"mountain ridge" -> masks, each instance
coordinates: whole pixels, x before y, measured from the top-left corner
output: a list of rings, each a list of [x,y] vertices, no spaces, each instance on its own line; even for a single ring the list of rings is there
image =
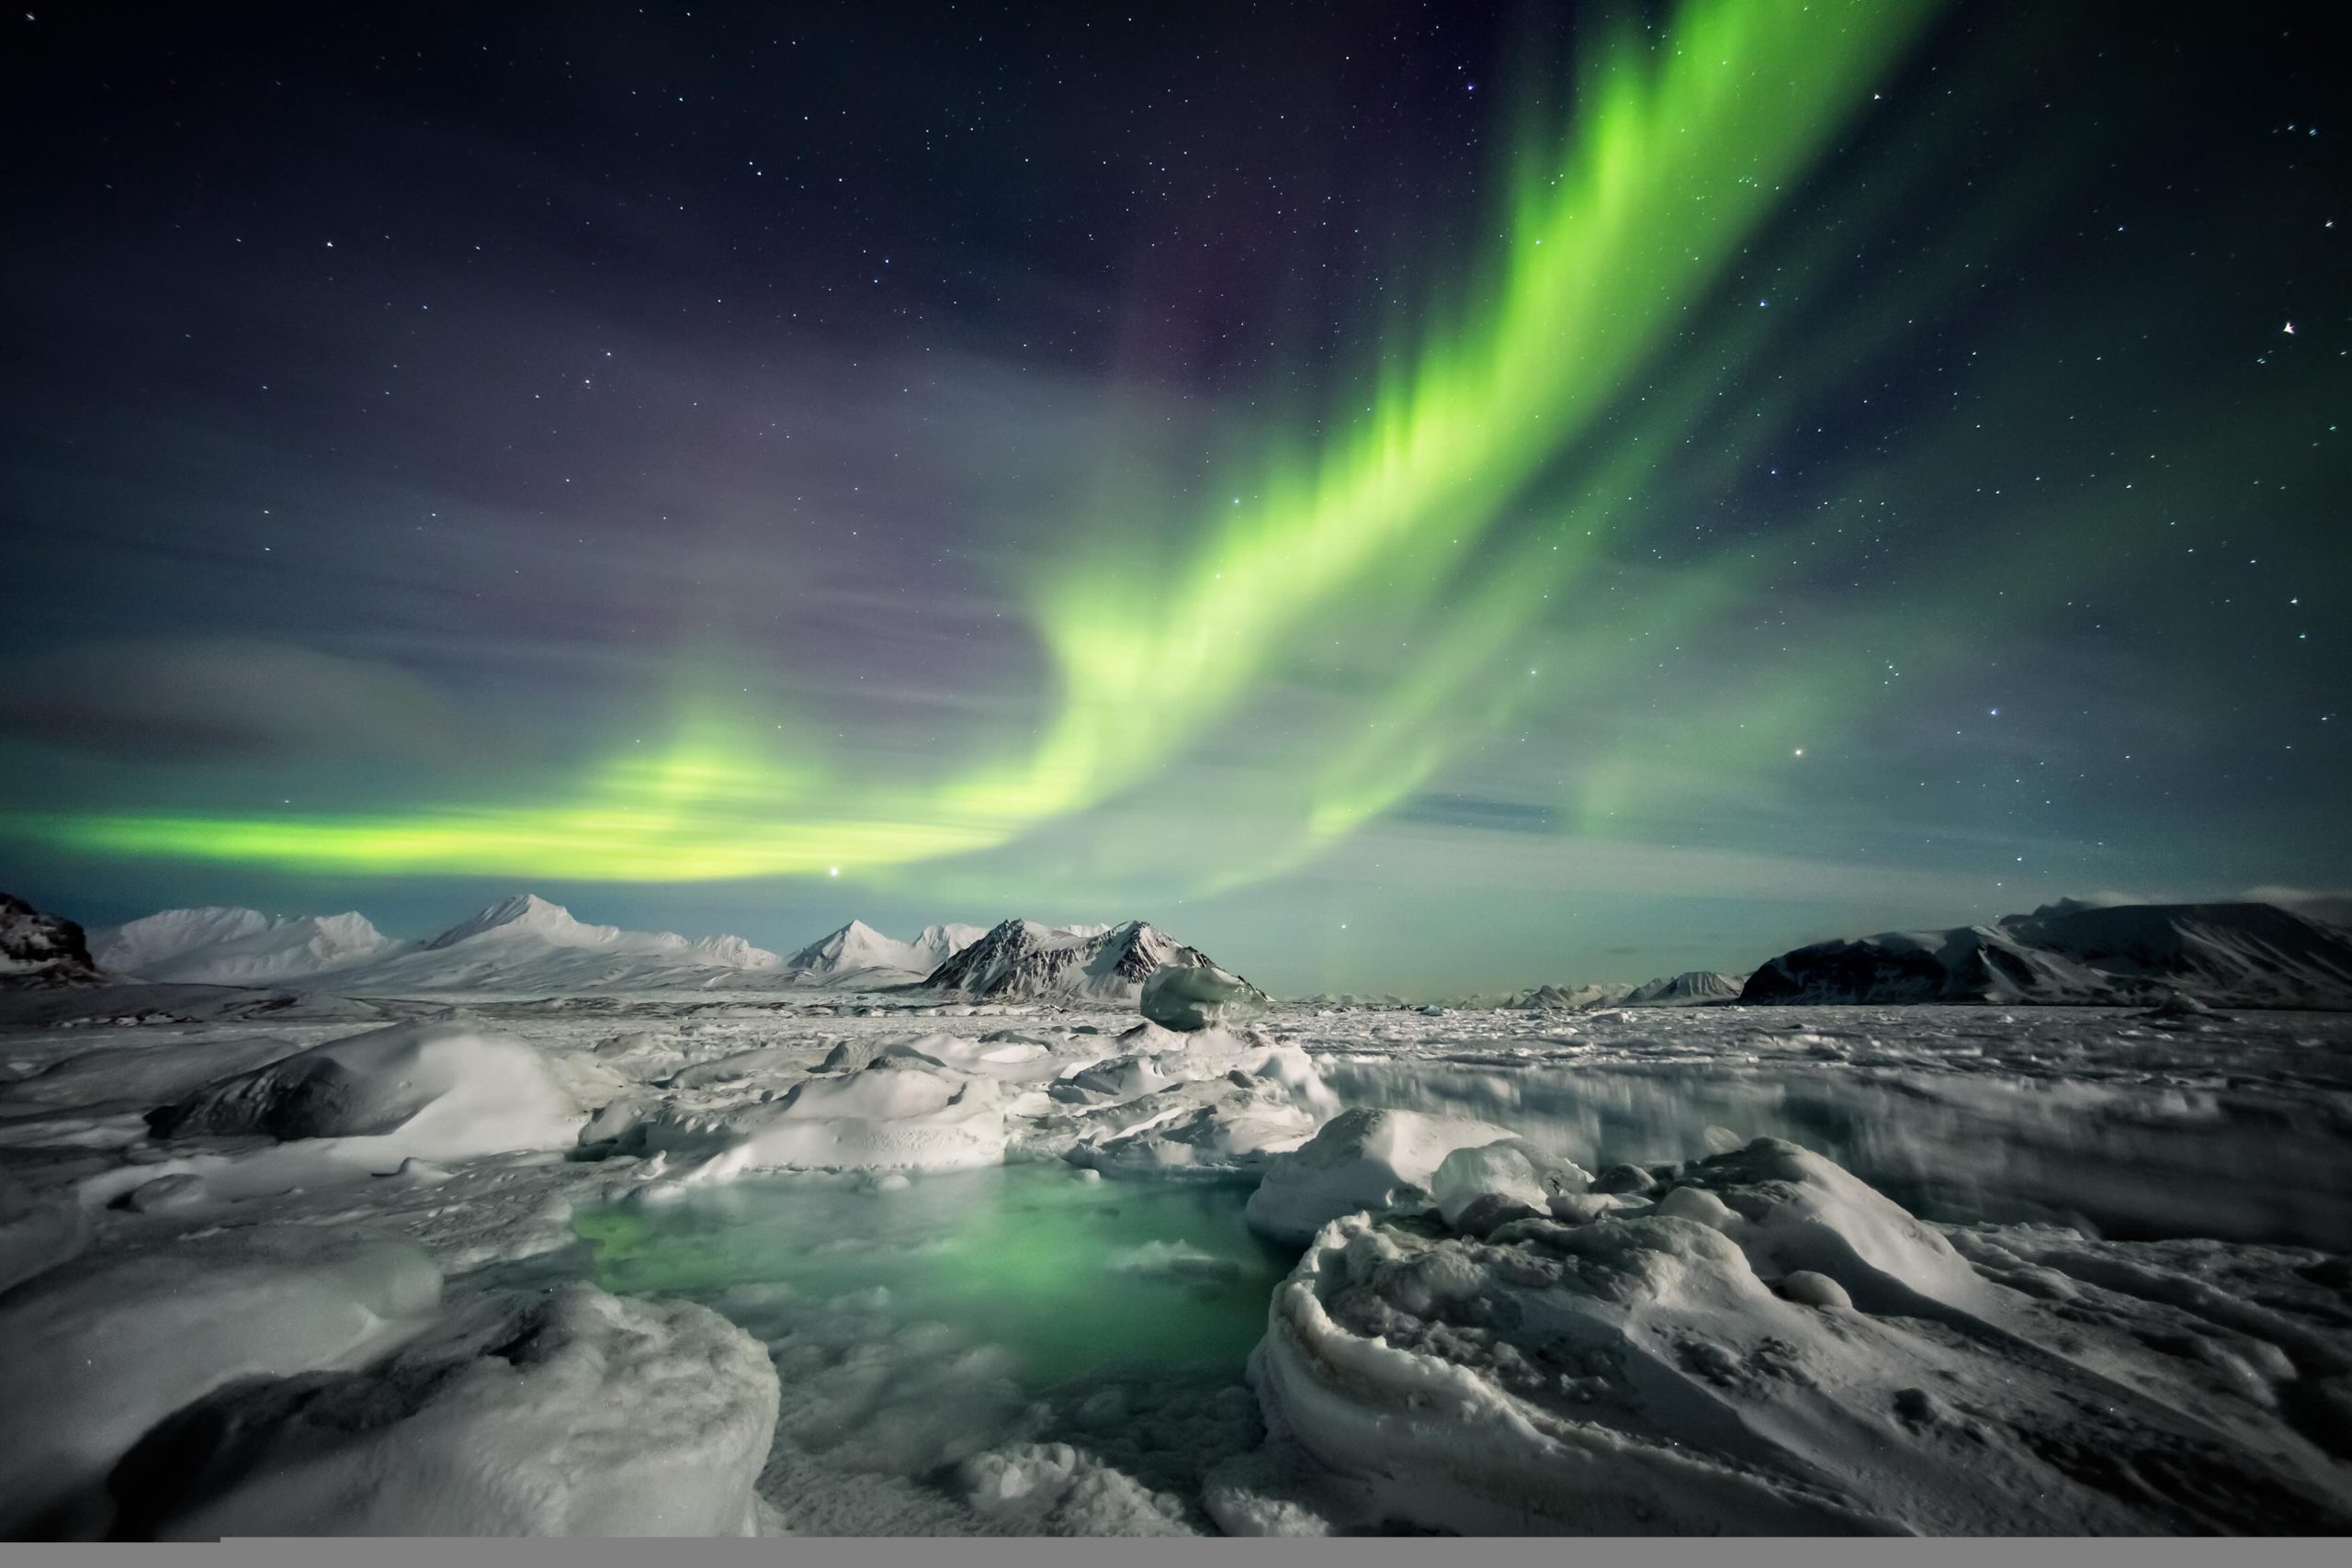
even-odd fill
[[[2139,1005],[2185,999],[2213,1008],[2352,1007],[2352,932],[2272,904],[2250,901],[2155,905],[2096,904],[2067,899],[1988,923],[1937,931],[1898,931],[1807,944],[1774,957],[1751,975],[1738,999],[1745,1004],[1849,1003],[2013,1003],[2035,1005]]]

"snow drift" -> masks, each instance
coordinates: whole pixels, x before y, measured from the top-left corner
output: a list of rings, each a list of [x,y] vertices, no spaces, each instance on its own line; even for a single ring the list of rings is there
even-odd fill
[[[1344,1217],[1326,1227],[1273,1302],[1251,1372],[1280,1450],[1298,1457],[1338,1519],[1482,1533],[1987,1534],[2339,1532],[2352,1526],[2352,1474],[2327,1449],[2345,1446],[2341,1417],[2280,1422],[2281,1410],[2322,1409],[2346,1366],[2334,1292],[2310,1275],[2320,1255],[2274,1248],[2232,1259],[2260,1277],[2218,1291],[2165,1244],[2091,1244],[2072,1232],[1989,1228],[1946,1237],[1828,1162],[1793,1145],[1765,1138],[1732,1154],[1650,1172],[1655,1194],[1566,1194],[1481,1235],[1452,1232],[1435,1216]]]
[[[754,1482],[767,1456],[779,1408],[779,1381],[762,1345],[713,1312],[685,1302],[623,1300],[575,1283],[539,1298],[500,1296],[478,1303],[375,1366],[360,1371],[255,1377],[229,1384],[158,1425],[115,1468],[110,1483],[121,1502],[116,1533],[134,1539],[215,1539],[224,1536],[704,1536],[755,1533]]]
[[[0,1537],[60,1539],[103,1530],[108,1510],[99,1486],[115,1461],[164,1416],[235,1379],[259,1374],[287,1374],[346,1364],[408,1334],[438,1302],[441,1273],[414,1245],[349,1237],[312,1229],[249,1229],[182,1238],[171,1246],[63,1263],[0,1296]]]
[[[518,1040],[481,1032],[463,1021],[401,1025],[332,1041],[216,1082],[148,1116],[156,1136],[265,1134],[281,1140],[334,1139],[345,1156],[394,1164],[402,1158],[447,1159],[515,1151],[563,1147],[574,1142],[586,1111],[558,1081],[547,1055]]]

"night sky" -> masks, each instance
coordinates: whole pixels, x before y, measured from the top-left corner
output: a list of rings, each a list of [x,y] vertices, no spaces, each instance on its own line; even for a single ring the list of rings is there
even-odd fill
[[[796,946],[844,921],[1149,919],[1275,988],[1437,992],[1736,967],[1825,935],[1988,919],[2065,895],[2195,897],[2352,886],[2346,608],[2352,583],[2352,175],[2342,6],[1733,0],[1641,6],[1428,5],[918,6],[42,6],[4,23],[7,243],[1,246],[0,886],[90,923],[189,902],[368,915],[410,936],[526,888],[594,920]]]

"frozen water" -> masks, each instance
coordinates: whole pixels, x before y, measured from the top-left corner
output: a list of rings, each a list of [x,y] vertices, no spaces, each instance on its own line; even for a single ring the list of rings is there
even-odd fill
[[[1226,1373],[1236,1379],[1263,1327],[1264,1301],[1297,1253],[1261,1240],[1241,1218],[1249,1185],[1209,1182],[1091,1184],[1063,1165],[1018,1165],[924,1174],[895,1186],[863,1179],[754,1179],[691,1190],[671,1201],[636,1201],[580,1213],[574,1225],[594,1247],[594,1278],[604,1288],[627,1294],[675,1293],[707,1302],[767,1339],[842,1303],[895,1327],[940,1323],[1006,1352],[1006,1367],[1025,1390],[1043,1390],[1113,1369]]]
[[[1066,1165],[1018,1165],[897,1179],[764,1178],[690,1189],[671,1201],[630,1201],[581,1213],[575,1224],[593,1246],[595,1281],[621,1294],[680,1295],[719,1311],[766,1344],[782,1375],[783,1406],[769,1477],[792,1528],[820,1533],[844,1528],[1023,1533],[1193,1533],[1206,1526],[1197,1497],[1207,1464],[1256,1440],[1256,1413],[1242,1374],[1265,1324],[1266,1303],[1296,1254],[1261,1240],[1241,1220],[1248,1185],[1220,1182],[1093,1183]],[[961,1467],[944,1497],[925,1483],[944,1467]]]
[[[245,1528],[857,1533],[1320,1533],[1368,1529],[2326,1529],[2344,1515],[2352,1438],[2352,1016],[2167,1009],[1696,1007],[1573,1014],[1291,1005],[1237,1028],[1164,1029],[1118,1003],[660,992],[400,1002],[175,984],[0,998],[0,1310],[14,1315],[7,1388],[36,1457],[7,1478],[19,1529],[189,1533]],[[430,1451],[443,1479],[425,1485],[390,1456]]]

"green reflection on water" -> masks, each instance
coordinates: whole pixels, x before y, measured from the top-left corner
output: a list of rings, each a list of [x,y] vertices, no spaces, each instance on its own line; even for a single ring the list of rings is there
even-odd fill
[[[619,1294],[678,1294],[707,1302],[763,1337],[794,1314],[842,1310],[840,1298],[886,1289],[888,1316],[900,1322],[939,1321],[1012,1351],[1023,1382],[1042,1388],[1122,1366],[1177,1371],[1238,1371],[1262,1333],[1269,1297],[1297,1255],[1258,1238],[1241,1219],[1248,1186],[1194,1181],[1086,1181],[1061,1165],[1020,1165],[918,1176],[903,1190],[877,1191],[827,1179],[763,1177],[694,1191],[672,1202],[582,1211],[573,1224],[594,1246],[597,1284]],[[763,1321],[747,1321],[744,1300],[758,1300]],[[744,1286],[785,1286],[784,1292],[745,1292]]]

